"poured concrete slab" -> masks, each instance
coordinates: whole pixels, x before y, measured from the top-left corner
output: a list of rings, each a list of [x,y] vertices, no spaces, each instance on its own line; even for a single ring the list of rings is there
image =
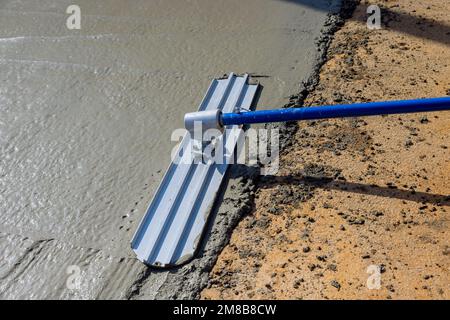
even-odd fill
[[[278,107],[285,103],[288,95],[296,93],[299,82],[309,76],[317,58],[315,40],[320,34],[332,1],[265,1],[259,0],[237,1],[163,1],[77,0],[81,9],[81,30],[67,30],[65,9],[73,2],[66,0],[21,1],[10,0],[0,3],[0,245],[1,263],[0,298],[65,298],[128,297],[139,294],[149,297],[165,296],[156,292],[135,291],[134,284],[149,272],[144,266],[135,265],[129,241],[170,160],[170,151],[176,145],[169,140],[172,130],[182,127],[183,114],[196,109],[211,79],[231,70],[263,76],[259,79],[265,88],[259,106]],[[66,281],[72,275],[70,266],[78,266],[81,271],[81,289],[70,289]],[[158,273],[149,276],[164,283],[170,275]]]

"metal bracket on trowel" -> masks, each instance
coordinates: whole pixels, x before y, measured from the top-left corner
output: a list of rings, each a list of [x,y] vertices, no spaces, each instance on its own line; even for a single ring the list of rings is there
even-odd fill
[[[139,260],[151,266],[166,267],[179,265],[191,259],[198,248],[217,194],[228,167],[228,161],[218,163],[211,161],[203,162],[194,160],[202,155],[205,145],[192,138],[190,134],[186,133],[181,142],[177,152],[181,161],[171,163],[162,180],[132,240],[131,245]],[[249,110],[253,105],[258,88],[258,84],[249,84],[249,75],[238,76],[232,73],[226,78],[213,80],[199,107],[199,111],[210,111],[219,110],[226,114],[242,110]],[[243,132],[242,126],[234,125],[227,128],[226,150],[235,150],[235,146]],[[194,150],[194,157],[189,157],[187,150]]]

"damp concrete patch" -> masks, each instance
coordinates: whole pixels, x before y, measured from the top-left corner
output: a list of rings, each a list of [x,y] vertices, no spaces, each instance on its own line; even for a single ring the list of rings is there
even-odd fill
[[[284,105],[291,94],[300,91],[299,84],[312,76],[324,50],[319,40],[336,23],[329,14],[339,9],[339,1],[227,1],[222,3],[203,0],[187,4],[183,1],[148,2],[141,0],[126,5],[121,1],[78,1],[82,17],[81,30],[68,30],[65,25],[66,9],[72,1],[45,0],[38,3],[11,0],[0,6],[0,222],[1,271],[0,298],[54,298],[77,299],[100,298],[196,298],[207,281],[208,273],[234,225],[251,205],[252,171],[235,168],[223,193],[223,205],[217,208],[211,223],[211,231],[198,258],[181,268],[165,272],[147,268],[136,260],[129,246],[130,239],[170,160],[170,151],[176,145],[169,140],[172,130],[182,127],[183,115],[196,109],[212,78],[231,71],[251,73],[264,87],[259,104],[260,108],[272,108]],[[70,285],[75,278],[77,286]]]

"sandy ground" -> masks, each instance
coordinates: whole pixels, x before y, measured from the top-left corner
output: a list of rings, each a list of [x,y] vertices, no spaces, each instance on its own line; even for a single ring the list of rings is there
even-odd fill
[[[182,126],[183,113],[195,110],[212,78],[227,72],[251,72],[265,87],[259,106],[273,107],[282,104],[291,92],[296,92],[300,81],[309,77],[321,53],[316,41],[321,35],[328,14],[340,1],[236,1],[165,1],[76,0],[81,9],[81,30],[67,30],[65,8],[74,1],[29,1],[7,0],[0,3],[0,298],[128,298],[195,297],[199,287],[205,283],[209,270],[202,259],[177,271],[159,272],[148,269],[135,259],[129,247],[129,241],[169,162],[170,152],[174,144],[169,140],[172,130]],[[216,223],[214,237],[222,239],[232,224],[224,214]],[[211,265],[213,255],[221,247],[210,244],[211,250],[201,256]],[[75,276],[80,285],[75,289],[69,289],[66,282]],[[229,184],[244,188],[248,182],[240,177]],[[242,197],[238,192],[227,190],[231,200]],[[241,206],[237,205],[232,208],[238,218]]]
[[[235,299],[450,299],[450,234],[449,230],[450,178],[450,112],[436,113],[304,122],[294,126],[289,148],[283,150],[280,172],[275,176],[262,178],[258,181],[254,210],[239,223],[213,269],[208,286],[201,294],[204,299],[218,298]],[[363,1],[352,17],[336,35],[330,48],[327,61],[321,70],[319,82],[308,96],[304,105],[310,105],[444,96],[450,94],[450,5],[447,0],[414,1],[399,0],[395,1]],[[382,4],[383,30],[367,30],[365,23],[368,4]],[[301,104],[300,97],[292,97],[292,104]],[[377,271],[379,271],[380,287],[376,286]]]

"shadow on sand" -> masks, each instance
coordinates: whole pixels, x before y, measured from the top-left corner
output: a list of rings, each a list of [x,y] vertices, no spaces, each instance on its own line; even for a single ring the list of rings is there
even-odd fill
[[[382,25],[383,29],[394,31],[437,42],[450,46],[450,25],[443,22],[418,16],[407,12],[396,10],[396,11],[380,6],[381,10]],[[322,11],[330,12],[330,5],[328,0],[278,0],[288,2]],[[351,17],[350,19],[366,24],[368,16],[363,16],[361,17]]]

